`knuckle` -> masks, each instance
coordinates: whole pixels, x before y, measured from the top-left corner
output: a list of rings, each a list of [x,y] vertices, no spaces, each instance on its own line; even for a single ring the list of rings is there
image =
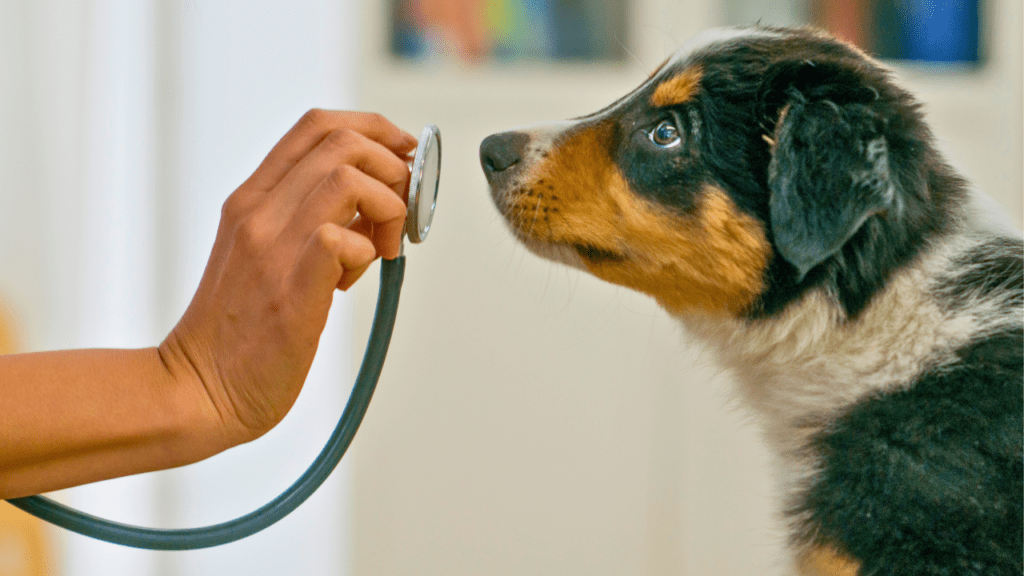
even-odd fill
[[[341,240],[339,232],[335,227],[329,224],[323,224],[314,231],[313,240],[319,248],[327,252],[333,253],[337,252]]]
[[[243,189],[238,189],[227,197],[221,207],[221,216],[223,221],[230,223],[237,222],[245,213],[248,209],[250,204],[250,199]]]
[[[313,233],[311,241],[313,246],[323,254],[326,255],[337,271],[347,268],[353,268],[363,266],[373,261],[377,256],[375,248],[371,242],[362,235],[347,233],[341,228],[329,222],[318,227]]]
[[[242,250],[251,255],[263,252],[268,244],[269,234],[266,225],[258,218],[253,215],[242,220],[235,230],[236,241]]]
[[[229,224],[234,222],[237,218],[239,213],[239,201],[236,197],[236,194],[232,194],[223,202],[221,209],[221,221]]]
[[[358,191],[360,170],[350,165],[342,164],[333,169],[328,179],[328,185],[324,192],[329,203],[347,213],[355,210],[358,203]]]
[[[336,151],[340,151],[349,149],[358,145],[361,139],[361,135],[354,130],[347,128],[341,128],[332,131],[325,139],[325,145]]]
[[[335,188],[342,191],[349,191],[356,183],[357,179],[358,169],[348,164],[341,164],[333,169],[330,174],[329,179],[330,184]]]
[[[363,237],[359,236],[353,238],[345,244],[339,254],[342,261],[342,266],[346,268],[357,268],[371,263],[377,256],[376,250],[372,244]]]
[[[330,115],[328,111],[320,108],[312,108],[303,115],[300,120],[300,124],[305,128],[317,130],[325,129],[329,124],[328,119]]]
[[[356,258],[360,261],[359,264],[364,265],[373,261],[377,255],[376,249],[370,241],[364,237],[359,236],[360,239],[354,247],[356,252]]]

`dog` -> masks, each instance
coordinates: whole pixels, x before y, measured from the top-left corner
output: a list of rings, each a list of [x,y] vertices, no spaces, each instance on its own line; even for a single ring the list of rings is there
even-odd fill
[[[517,239],[534,253],[648,295],[709,346],[736,377],[738,394],[757,415],[776,461],[780,517],[787,533],[788,574],[930,575],[1022,574],[1022,448],[1024,380],[1024,249],[1020,232],[990,216],[990,206],[940,157],[916,99],[894,81],[887,68],[854,46],[815,29],[753,28],[710,30],[687,43],[632,92],[590,116],[490,135],[480,145],[480,159],[494,202]]]

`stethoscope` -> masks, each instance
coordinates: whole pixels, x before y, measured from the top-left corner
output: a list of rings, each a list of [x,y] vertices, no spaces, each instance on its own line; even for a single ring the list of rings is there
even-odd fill
[[[351,442],[365,414],[379,378],[390,342],[397,313],[400,292],[404,277],[405,253],[401,251],[395,260],[382,260],[379,293],[372,327],[364,357],[349,399],[341,417],[325,446],[304,474],[278,497],[255,511],[230,521],[205,527],[184,529],[153,529],[118,523],[96,517],[68,507],[42,496],[33,496],[8,500],[13,505],[48,522],[83,535],[121,545],[152,550],[190,550],[211,547],[239,540],[267,528],[293,511],[318,489],[339,463]],[[411,168],[407,218],[405,233],[413,244],[423,242],[429,231],[436,203],[441,159],[440,133],[435,125],[427,125],[422,132]]]

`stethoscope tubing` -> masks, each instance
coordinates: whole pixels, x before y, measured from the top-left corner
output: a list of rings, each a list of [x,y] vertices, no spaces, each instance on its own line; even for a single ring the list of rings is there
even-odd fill
[[[334,470],[346,452],[364,417],[381,373],[393,331],[405,269],[405,255],[392,260],[382,260],[378,299],[371,332],[363,360],[345,410],[325,446],[306,472],[278,497],[255,511],[230,521],[204,527],[181,529],[155,529],[114,522],[81,512],[42,496],[32,496],[8,500],[13,505],[28,513],[61,527],[95,539],[141,549],[172,551],[203,549],[236,541],[267,528],[289,514],[313,494]]]

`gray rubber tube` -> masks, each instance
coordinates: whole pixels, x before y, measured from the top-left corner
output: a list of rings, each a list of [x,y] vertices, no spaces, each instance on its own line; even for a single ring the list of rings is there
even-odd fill
[[[362,364],[346,407],[337,425],[324,448],[304,474],[277,498],[253,512],[230,521],[205,527],[167,530],[141,527],[109,521],[72,509],[40,495],[8,500],[12,505],[53,524],[89,537],[130,547],[154,550],[191,550],[211,547],[239,540],[267,528],[293,511],[319,488],[339,463],[351,442],[366,412],[380,375],[392,335],[405,268],[405,256],[400,256],[394,260],[382,260],[378,300],[370,336]]]

